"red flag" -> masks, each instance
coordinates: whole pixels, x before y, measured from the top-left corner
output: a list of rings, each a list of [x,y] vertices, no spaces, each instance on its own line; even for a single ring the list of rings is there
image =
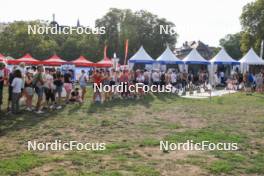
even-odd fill
[[[104,60],[107,60],[107,46],[105,44],[104,51]]]
[[[125,56],[124,65],[126,65],[127,58],[128,52],[128,40],[127,38],[125,45]]]

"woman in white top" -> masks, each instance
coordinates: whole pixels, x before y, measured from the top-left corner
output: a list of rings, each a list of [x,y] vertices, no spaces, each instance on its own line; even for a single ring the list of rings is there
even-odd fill
[[[83,70],[81,70],[81,76],[79,78],[79,82],[81,90],[82,90],[81,97],[82,103],[84,100],[84,98],[86,93],[86,89],[88,81],[88,79],[85,73],[87,73]]]
[[[19,101],[21,97],[21,93],[24,87],[24,81],[22,79],[22,75],[20,70],[15,70],[14,74],[14,78],[11,85],[12,87],[12,105],[11,107],[12,113],[17,114],[19,111],[20,106],[19,105]]]

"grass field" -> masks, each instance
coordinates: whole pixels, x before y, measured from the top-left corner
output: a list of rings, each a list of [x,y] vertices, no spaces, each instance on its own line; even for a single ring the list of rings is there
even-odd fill
[[[89,175],[116,176],[125,175],[148,176],[169,175],[173,176],[184,175],[264,175],[264,95],[260,94],[247,95],[243,93],[238,93],[210,99],[199,100],[185,99],[169,94],[150,94],[139,100],[116,100],[101,105],[91,104],[91,94],[90,92],[84,105],[75,104],[66,106],[61,110],[39,115],[25,112],[17,116],[0,115],[0,175],[44,175],[57,176],[64,175],[75,176],[79,175],[84,176]],[[76,140],[82,142],[106,142],[106,151],[27,151],[27,140],[34,140],[48,142],[57,139],[65,141]],[[205,140],[213,142],[238,142],[239,151],[159,151],[159,140],[167,140],[177,142],[184,142],[189,139],[198,142]]]

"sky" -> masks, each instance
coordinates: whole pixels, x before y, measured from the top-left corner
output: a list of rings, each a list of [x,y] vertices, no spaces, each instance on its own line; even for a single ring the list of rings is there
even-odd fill
[[[47,0],[43,1],[29,0],[2,0],[0,3],[0,22],[9,22],[21,20],[34,20],[38,19],[45,20],[52,20],[52,14],[55,13],[56,19],[57,22],[62,25],[76,25],[77,19],[79,18],[81,25],[94,27],[95,20],[102,17],[110,8],[114,7],[123,9],[128,8],[134,11],[143,9],[151,12],[174,23],[176,26],[176,30],[179,35],[178,41],[176,45],[177,47],[181,46],[184,41],[200,40],[212,46],[219,46],[219,40],[227,34],[239,32],[241,29],[239,18],[242,12],[243,6],[254,0],[73,0]]]

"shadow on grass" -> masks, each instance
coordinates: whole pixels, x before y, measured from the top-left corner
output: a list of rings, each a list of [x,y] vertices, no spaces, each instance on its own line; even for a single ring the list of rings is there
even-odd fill
[[[42,122],[52,118],[58,117],[56,115],[64,111],[68,111],[68,115],[73,115],[81,109],[88,113],[93,113],[109,111],[112,108],[128,108],[132,106],[141,106],[146,108],[150,108],[155,100],[161,101],[165,103],[168,101],[174,100],[176,101],[179,97],[176,95],[168,93],[160,93],[154,94],[150,93],[150,94],[144,96],[139,99],[117,99],[101,104],[86,102],[85,104],[81,104],[69,105],[61,110],[51,111],[40,115],[31,112],[21,111],[21,113],[17,115],[4,115],[0,117],[0,137],[3,136],[12,131],[18,131],[24,129],[28,129]]]
[[[108,102],[104,102],[103,104],[97,103],[91,103],[88,108],[88,113],[94,113],[107,110],[108,109],[110,109],[114,107],[123,108],[127,108],[131,106],[135,106],[138,105],[142,106],[146,108],[150,108],[152,104],[155,100],[156,99],[166,102],[167,100],[171,100],[175,99],[175,101],[178,97],[177,95],[168,93],[158,93],[156,94],[150,93],[138,99],[115,99]]]
[[[14,115],[2,115],[4,116],[0,118],[0,137],[5,135],[12,131],[18,131],[24,129],[28,129],[38,124],[39,123],[51,118],[53,118],[54,115],[58,114],[58,113],[63,110],[57,111],[55,111],[47,112],[43,114],[36,114],[32,112],[28,112],[21,110],[22,111],[18,114]]]

